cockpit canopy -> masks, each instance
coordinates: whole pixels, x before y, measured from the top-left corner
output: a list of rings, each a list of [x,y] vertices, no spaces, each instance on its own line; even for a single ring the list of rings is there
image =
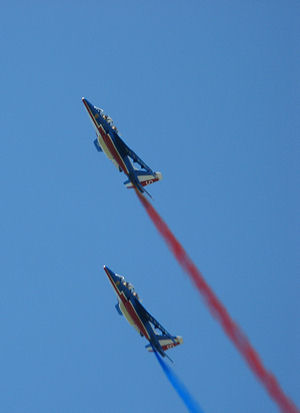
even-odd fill
[[[99,108],[97,108],[100,112],[101,115],[112,128],[116,133],[118,133],[118,129],[117,128],[114,124],[112,118],[108,115],[104,114],[103,110]]]
[[[102,110],[104,109],[95,106],[94,107],[102,116],[104,111]]]
[[[140,302],[140,299],[134,288],[134,286],[130,283],[126,281],[124,277],[122,277],[122,283],[124,286],[124,287],[128,288],[130,292],[131,292],[134,297],[136,297]]]

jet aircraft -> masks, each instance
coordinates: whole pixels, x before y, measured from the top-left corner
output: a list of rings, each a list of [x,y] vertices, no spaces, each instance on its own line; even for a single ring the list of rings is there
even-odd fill
[[[104,269],[115,292],[117,294],[118,302],[115,307],[117,311],[120,315],[124,315],[127,320],[137,331],[142,337],[144,336],[151,344],[146,345],[146,349],[151,352],[154,348],[158,353],[172,361],[166,354],[165,351],[183,343],[182,337],[178,336],[174,336],[167,332],[161,325],[144,307],[141,303],[138,295],[134,289],[133,285],[127,282],[124,277],[115,273],[105,265]]]
[[[133,150],[129,148],[121,138],[118,131],[111,118],[104,114],[103,110],[95,106],[83,97],[82,100],[96,131],[97,137],[94,141],[96,148],[99,152],[103,151],[119,170],[120,172],[124,172],[128,178],[123,184],[128,188],[136,187],[141,193],[146,192],[150,197],[150,195],[144,188],[144,186],[151,184],[162,179],[162,174],[159,172],[155,172],[140,159]],[[139,165],[141,169],[138,169],[134,166],[134,162]]]

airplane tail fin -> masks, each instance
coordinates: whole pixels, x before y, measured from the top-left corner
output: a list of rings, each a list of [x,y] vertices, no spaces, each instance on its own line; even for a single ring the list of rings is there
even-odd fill
[[[183,343],[183,340],[181,336],[177,336],[172,338],[162,335],[161,336],[157,335],[156,337],[163,351],[165,351],[169,349],[177,346]],[[150,352],[153,352],[153,349],[151,344],[147,344],[149,345],[146,345],[146,349]]]
[[[149,185],[162,179],[162,174],[159,172],[154,172],[154,174],[150,174],[149,172],[143,171],[135,171],[135,174],[140,183],[142,187]],[[128,188],[133,188],[133,185],[131,181],[129,180],[128,180],[124,182],[124,185]]]

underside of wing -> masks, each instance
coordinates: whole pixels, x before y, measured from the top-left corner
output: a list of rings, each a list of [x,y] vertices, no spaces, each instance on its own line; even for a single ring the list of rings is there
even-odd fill
[[[161,333],[170,338],[173,338],[173,336],[156,320],[143,306],[140,302],[137,302],[137,306],[139,307],[140,312],[145,320],[146,320],[153,324],[153,326],[157,329],[161,331]]]
[[[183,341],[182,337],[178,336],[174,337],[175,338],[170,338],[163,335],[159,336],[157,335],[156,337],[158,342],[161,347],[163,351],[173,348],[183,343]],[[149,352],[153,352],[153,346],[150,344],[149,344],[145,346],[146,348]]]
[[[146,164],[145,163],[142,159],[138,157],[136,153],[132,150],[124,143],[126,150],[127,154],[133,161],[137,163],[143,168],[151,174],[154,175],[154,173],[150,167]]]

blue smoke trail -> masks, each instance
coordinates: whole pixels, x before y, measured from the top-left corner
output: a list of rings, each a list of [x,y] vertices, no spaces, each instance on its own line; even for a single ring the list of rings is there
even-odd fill
[[[154,348],[153,349],[156,357],[166,376],[174,388],[177,393],[180,397],[188,409],[190,413],[204,413],[197,403],[193,398],[184,385],[175,374],[172,370],[164,361]]]

